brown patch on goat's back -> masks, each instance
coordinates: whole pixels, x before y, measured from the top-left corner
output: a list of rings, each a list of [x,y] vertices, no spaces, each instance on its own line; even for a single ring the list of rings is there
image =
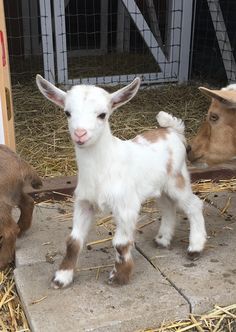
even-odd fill
[[[80,248],[80,244],[79,241],[74,239],[70,236],[67,241],[67,247],[66,254],[60,266],[60,270],[69,270],[74,269],[76,265],[79,252]]]
[[[173,168],[173,156],[172,158],[173,153],[171,149],[169,149],[169,158],[167,164],[167,173],[169,176],[172,172]]]
[[[177,188],[182,189],[185,187],[185,180],[182,174],[180,173],[179,172],[176,176],[176,184]]]
[[[139,138],[140,138],[144,139],[150,143],[155,143],[159,140],[161,139],[165,140],[167,137],[168,133],[168,129],[166,128],[158,128],[160,129],[155,129],[147,131],[141,134],[140,134],[133,139],[133,141],[139,143]]]

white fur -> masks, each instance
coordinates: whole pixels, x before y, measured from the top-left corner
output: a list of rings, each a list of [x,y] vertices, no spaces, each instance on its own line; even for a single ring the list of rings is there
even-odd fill
[[[185,160],[186,156],[184,133],[184,126],[182,121],[164,112],[160,112],[157,117],[160,125],[168,128],[167,136],[152,143],[140,136],[138,140],[121,140],[111,134],[108,118],[114,109],[130,100],[136,93],[141,82],[137,79],[128,86],[111,94],[100,88],[93,86],[75,86],[66,94],[64,102],[65,108],[71,115],[68,119],[70,134],[75,146],[76,158],[79,170],[78,177],[78,185],[75,191],[76,200],[74,209],[73,228],[71,236],[83,243],[93,216],[94,207],[111,210],[117,223],[116,233],[113,240],[114,247],[133,242],[135,229],[141,204],[149,197],[160,198],[161,202],[163,217],[159,233],[155,240],[164,246],[168,246],[173,236],[176,216],[175,207],[181,208],[187,215],[190,221],[190,240],[189,251],[199,251],[203,249],[206,238],[206,234],[202,212],[202,203],[192,192]],[[86,130],[82,145],[77,145],[75,130]],[[180,173],[184,179],[184,188],[179,188],[176,181],[176,177]],[[97,117],[102,113],[106,113],[106,119],[102,120]],[[68,281],[58,274],[57,278],[63,283]],[[42,78],[38,76],[37,82],[40,87],[42,81],[46,84]],[[168,175],[168,165],[171,161],[171,173]],[[129,251],[126,255],[130,257]]]
[[[184,124],[182,120],[172,116],[171,114],[161,111],[161,113],[160,111],[156,117],[156,118],[160,126],[163,127],[170,128],[179,134],[181,141],[182,139],[185,144],[185,139],[184,132],[185,128]]]
[[[53,287],[56,289],[61,287],[58,285],[57,287],[57,282],[58,282],[64,286],[62,287],[65,287],[69,285],[73,280],[73,275],[74,271],[72,270],[59,270],[55,272]]]
[[[221,90],[228,91],[235,91],[236,89],[236,84],[232,84],[228,85],[228,86],[221,89]]]

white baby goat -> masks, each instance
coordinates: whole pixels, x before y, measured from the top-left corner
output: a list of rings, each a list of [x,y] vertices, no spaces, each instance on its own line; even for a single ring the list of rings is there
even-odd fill
[[[75,148],[77,162],[79,166],[78,185],[75,191],[75,199],[72,231],[68,240],[66,254],[52,281],[53,288],[65,287],[72,282],[79,252],[83,246],[87,234],[96,208],[103,209],[107,208],[113,213],[117,226],[113,242],[116,252],[116,263],[110,274],[110,282],[115,281],[121,284],[128,282],[132,271],[133,265],[131,251],[134,241],[134,234],[141,204],[147,197],[155,197],[159,199],[160,206],[162,213],[162,220],[159,232],[155,239],[156,243],[165,247],[169,246],[173,236],[176,218],[176,207],[181,208],[189,218],[190,224],[190,241],[187,253],[195,259],[203,249],[206,239],[206,234],[204,220],[202,213],[202,201],[192,193],[189,176],[185,161],[186,153],[184,133],[184,126],[182,121],[164,112],[160,112],[157,117],[161,129],[152,130],[137,136],[132,140],[124,141],[115,137],[111,133],[108,120],[113,111],[133,98],[139,89],[140,79],[136,78],[130,85],[110,94],[100,87],[82,85],[74,87],[67,93],[57,88],[37,74],[36,80],[39,89],[46,98],[63,108],[68,119],[69,129]]]

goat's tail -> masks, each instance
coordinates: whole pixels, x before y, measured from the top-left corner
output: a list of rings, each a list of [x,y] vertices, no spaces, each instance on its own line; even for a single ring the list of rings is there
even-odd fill
[[[185,143],[185,138],[184,134],[185,128],[184,123],[181,119],[177,118],[166,112],[162,111],[157,114],[156,118],[160,126],[166,128],[170,128],[174,130],[179,136],[181,140]]]
[[[42,181],[41,179],[33,168],[27,163],[23,161],[22,160],[23,164],[23,177],[25,182],[30,185],[35,189],[39,189],[42,185]]]
[[[158,122],[161,127],[168,128],[168,127],[173,129],[178,133],[184,135],[185,126],[182,120],[173,116],[170,114],[163,111],[162,111],[157,114],[156,118]]]

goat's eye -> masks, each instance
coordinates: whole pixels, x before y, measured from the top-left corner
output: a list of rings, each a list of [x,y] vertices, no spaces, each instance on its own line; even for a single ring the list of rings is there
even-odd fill
[[[104,118],[105,120],[106,114],[107,113],[102,113],[97,116],[98,118],[103,120]]]
[[[68,117],[72,116],[70,115],[72,114],[68,111],[65,111],[65,115]]]
[[[215,113],[213,113],[211,112],[209,116],[210,121],[216,122],[219,118],[219,115]]]

